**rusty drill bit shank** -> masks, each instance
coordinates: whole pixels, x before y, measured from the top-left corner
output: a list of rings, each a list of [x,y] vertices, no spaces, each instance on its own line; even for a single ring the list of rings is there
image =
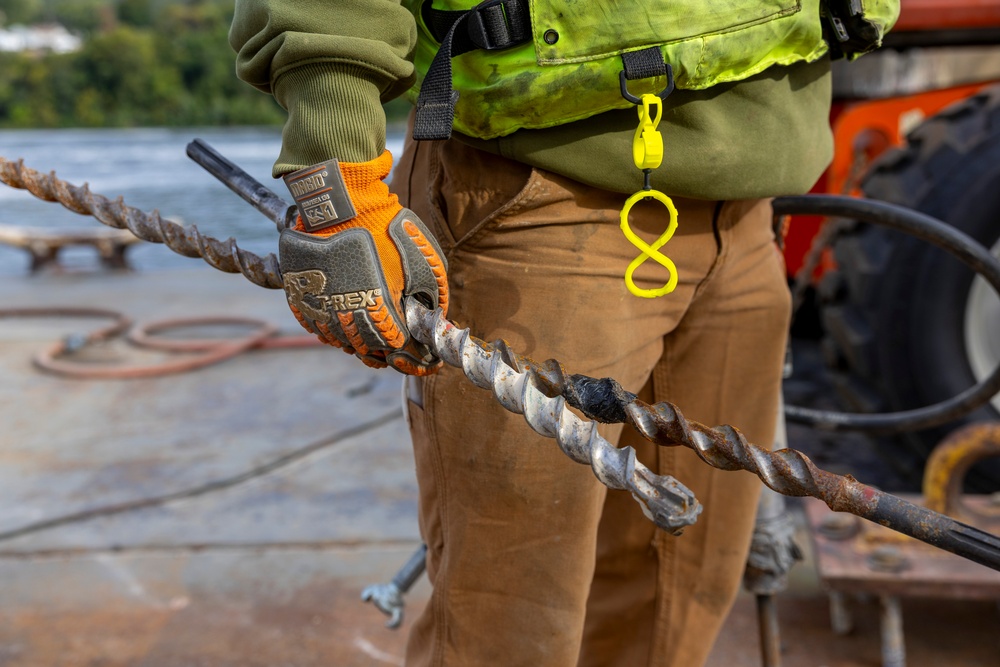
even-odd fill
[[[201,257],[214,268],[225,272],[241,274],[254,284],[273,289],[281,289],[281,277],[276,257],[272,254],[262,257],[239,248],[234,238],[221,241],[200,233],[196,226],[184,226],[162,218],[157,211],[149,214],[126,205],[120,197],[115,201],[91,192],[87,184],[76,186],[57,178],[54,172],[46,175],[24,166],[23,161],[13,162],[0,157],[0,181],[14,188],[27,190],[36,197],[45,201],[61,203],[65,208],[80,214],[92,216],[107,226],[128,230],[142,240],[164,244],[174,252],[187,257]]]

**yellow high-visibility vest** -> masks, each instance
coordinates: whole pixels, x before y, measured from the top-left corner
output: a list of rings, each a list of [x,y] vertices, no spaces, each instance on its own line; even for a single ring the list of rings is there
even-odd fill
[[[676,86],[685,89],[706,89],[719,83],[739,81],[775,66],[817,60],[828,52],[821,15],[827,0],[529,0],[532,38],[526,43],[500,50],[474,50],[452,58],[453,88],[459,93],[453,129],[484,140],[506,135],[522,128],[545,128],[581,119],[609,110],[631,106],[618,90],[622,53],[658,47],[673,70]],[[404,0],[416,17],[419,35],[414,59],[419,79],[409,95],[416,100],[421,82],[439,46],[422,19],[421,5],[432,0]],[[899,0],[850,0],[862,9],[876,47],[898,16]],[[632,94],[655,93],[664,88],[665,78],[628,82]],[[469,10],[478,3],[467,0],[433,0],[435,10]]]

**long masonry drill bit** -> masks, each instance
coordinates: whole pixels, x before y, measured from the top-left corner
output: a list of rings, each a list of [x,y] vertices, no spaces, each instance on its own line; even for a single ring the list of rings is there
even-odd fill
[[[609,488],[630,491],[647,517],[660,527],[678,535],[685,526],[693,524],[701,510],[701,506],[690,491],[674,478],[655,474],[637,460],[635,450],[630,447],[615,447],[598,433],[596,421],[580,419],[568,409],[566,399],[560,393],[546,394],[541,388],[536,363],[514,352],[504,341],[487,344],[445,318],[440,309],[430,311],[413,299],[406,299],[406,320],[413,336],[431,347],[444,362],[461,369],[469,380],[478,387],[489,390],[505,409],[523,416],[532,429],[543,436],[554,438],[564,453],[578,463],[590,465],[596,477]]]
[[[645,515],[663,529],[676,534],[695,522],[702,508],[692,492],[671,476],[655,474],[637,460],[633,448],[617,448],[598,434],[595,422],[582,420],[566,409],[562,398],[548,398],[539,393],[533,383],[524,382],[526,375],[503,362],[515,357],[489,354],[493,366],[478,369],[496,379],[494,394],[506,409],[523,414],[533,428],[542,435],[555,438],[561,449],[575,461],[590,465],[600,481],[611,488],[628,490],[640,505]],[[193,226],[187,227],[162,219],[156,211],[151,215],[126,205],[121,198],[114,202],[83,187],[74,186],[56,177],[54,173],[44,175],[24,166],[23,161],[12,162],[0,157],[0,180],[13,187],[25,189],[44,201],[57,202],[78,213],[91,215],[107,226],[128,229],[144,240],[164,244],[178,254],[202,258],[213,267],[223,271],[242,274],[255,284],[270,288],[281,288],[280,268],[273,254],[263,258],[239,248],[232,237],[224,242],[202,234]],[[265,214],[272,215],[279,228],[286,223],[284,216],[290,206],[273,205],[281,199],[212,150],[212,173]],[[188,153],[200,156],[210,149],[205,143],[189,145]]]
[[[685,446],[693,450],[706,463],[722,470],[744,470],[755,474],[771,489],[788,496],[810,496],[822,500],[834,511],[850,513],[1000,571],[1000,539],[996,536],[862,483],[848,475],[842,476],[820,469],[805,454],[789,448],[772,452],[751,443],[733,426],[721,426],[713,429],[692,421],[687,421],[677,407],[665,402],[651,406],[635,399],[626,408],[629,422],[647,438],[660,444]]]
[[[582,375],[569,375],[556,359],[540,363],[513,353],[504,343],[486,343],[443,317],[440,309],[433,312],[411,300],[407,302],[407,322],[412,334],[450,365],[459,367],[476,386],[491,389],[505,408],[523,414],[535,430],[544,433],[561,426],[560,415],[572,406],[594,421],[629,423],[650,441],[663,446],[683,446],[693,450],[705,463],[722,470],[743,470],[755,474],[770,488],[787,496],[811,496],[824,501],[833,511],[848,512],[1000,571],[1000,538],[859,482],[849,475],[841,476],[818,468],[807,456],[791,448],[773,451],[748,442],[738,429],[727,425],[711,428],[685,418],[678,407],[668,402],[647,405],[610,378],[597,379]],[[524,395],[520,403],[509,398]],[[498,356],[505,361],[501,366],[495,362]]]
[[[276,289],[281,289],[281,278],[276,257],[272,254],[261,257],[251,252],[240,249],[233,238],[222,241],[200,233],[196,226],[184,226],[161,217],[157,210],[150,214],[126,205],[120,197],[114,201],[90,191],[88,184],[76,186],[57,178],[54,172],[43,174],[25,166],[22,159],[15,162],[0,157],[0,181],[14,188],[26,190],[39,199],[50,202],[57,202],[73,212],[91,216],[107,226],[128,230],[141,240],[164,244],[174,252],[187,257],[201,257],[214,268],[224,272],[239,273],[256,285]]]
[[[505,408],[522,413],[535,431],[563,440],[559,445],[575,460],[586,462],[612,482],[653,494],[662,493],[653,474],[618,451],[597,434],[595,424],[577,419],[565,406],[575,407],[590,419],[605,422],[624,422],[633,425],[643,436],[660,445],[689,447],[707,464],[723,470],[745,470],[758,476],[766,485],[784,495],[811,496],[822,500],[833,510],[851,513],[1000,571],[1000,538],[863,484],[849,476],[841,476],[819,469],[803,454],[790,448],[773,452],[748,442],[733,426],[708,427],[685,419],[679,408],[669,403],[645,404],[613,380],[567,374],[559,362],[552,360],[540,364],[513,352],[503,343],[486,343],[444,318],[440,311],[432,311],[411,300],[406,303],[407,323],[413,335],[449,364],[461,368],[475,385],[490,389]],[[263,258],[239,250],[230,240],[231,254],[245,259],[250,274],[275,276],[274,281],[250,281],[265,287],[280,288],[280,273],[273,255]],[[13,164],[0,157],[0,180],[16,187],[24,187],[46,201],[61,201],[59,192],[72,188],[50,175],[52,196],[43,196],[21,184],[24,177],[11,178]],[[692,519],[700,508],[693,499],[686,510]],[[645,512],[654,514],[657,503],[643,506]],[[16,172],[31,172],[18,162]],[[220,243],[205,236],[202,244]],[[90,209],[67,207],[87,214]]]

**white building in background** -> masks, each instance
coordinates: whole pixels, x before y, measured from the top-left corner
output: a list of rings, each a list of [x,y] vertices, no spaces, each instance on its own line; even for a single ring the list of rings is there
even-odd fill
[[[44,24],[31,26],[15,25],[0,29],[0,51],[13,52],[36,51],[46,51],[56,53],[69,53],[79,50],[82,45],[82,39],[68,31],[64,26],[57,24]]]

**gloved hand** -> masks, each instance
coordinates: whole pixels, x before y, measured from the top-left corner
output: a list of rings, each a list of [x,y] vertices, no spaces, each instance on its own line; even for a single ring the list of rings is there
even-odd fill
[[[410,338],[404,318],[403,298],[415,298],[429,308],[440,307],[447,313],[448,291],[445,260],[438,243],[415,214],[402,207],[383,181],[390,171],[392,160],[388,150],[373,161],[361,163],[338,163],[335,159],[287,175],[283,178],[297,203],[300,215],[296,226],[280,233],[279,256],[288,303],[300,324],[324,342],[358,356],[366,365],[380,368],[389,365],[406,374],[425,375],[435,372],[442,364],[427,347]]]

